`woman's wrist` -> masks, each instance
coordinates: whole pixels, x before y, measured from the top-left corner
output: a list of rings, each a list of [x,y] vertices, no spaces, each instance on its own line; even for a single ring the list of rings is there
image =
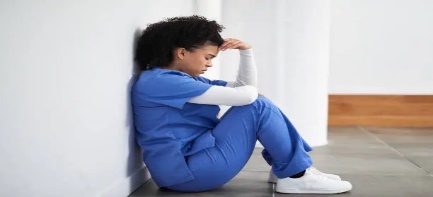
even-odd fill
[[[239,49],[240,55],[246,55],[251,56],[253,54],[253,50],[251,46],[250,48],[246,49]]]
[[[241,48],[238,50],[248,50],[253,48],[251,47],[247,47],[249,48]]]

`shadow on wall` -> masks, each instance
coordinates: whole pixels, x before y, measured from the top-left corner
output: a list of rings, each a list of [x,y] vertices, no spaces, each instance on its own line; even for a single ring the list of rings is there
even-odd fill
[[[132,50],[131,54],[133,55],[132,60],[132,74],[131,78],[128,83],[127,91],[126,96],[127,94],[127,111],[126,126],[129,126],[129,138],[128,136],[129,144],[129,154],[127,160],[127,164],[126,177],[130,177],[130,192],[134,191],[137,187],[143,183],[148,179],[146,171],[143,168],[142,150],[137,143],[135,137],[135,128],[133,120],[133,114],[131,98],[131,89],[133,85],[137,79],[140,73],[140,70],[138,65],[134,60],[135,49],[139,38],[140,38],[142,31],[140,28],[136,28],[133,37]]]

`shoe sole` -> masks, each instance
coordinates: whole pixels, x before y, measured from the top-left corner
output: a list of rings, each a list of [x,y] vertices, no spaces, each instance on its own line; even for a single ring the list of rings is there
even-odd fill
[[[276,184],[277,182],[278,181],[268,180],[268,183]],[[342,181],[342,179],[334,179],[330,178],[330,179],[340,181]]]
[[[349,189],[337,190],[326,190],[318,191],[308,190],[290,189],[282,189],[276,188],[276,190],[275,191],[279,193],[294,194],[335,194],[347,192],[351,190],[351,188]]]
[[[274,180],[270,178],[268,178],[268,183],[276,184],[277,182],[277,180]],[[339,178],[328,178],[330,179],[339,181],[343,181],[342,180],[339,176]]]

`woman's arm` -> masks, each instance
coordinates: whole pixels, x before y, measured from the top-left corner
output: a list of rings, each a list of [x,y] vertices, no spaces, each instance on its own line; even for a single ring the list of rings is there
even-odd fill
[[[257,71],[256,66],[253,55],[253,51],[252,48],[244,50],[240,50],[240,62],[238,71],[236,81],[228,81],[226,87],[238,87],[247,85],[251,85],[257,87]]]
[[[235,88],[219,86],[213,86],[204,93],[198,96],[193,98],[188,101],[190,103],[202,104],[217,105],[238,106],[247,105],[253,103],[257,99],[258,95],[257,88],[250,85],[245,85],[247,86],[235,87]]]

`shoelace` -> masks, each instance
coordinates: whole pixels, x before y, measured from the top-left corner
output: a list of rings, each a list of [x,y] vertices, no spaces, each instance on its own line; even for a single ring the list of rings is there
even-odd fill
[[[321,175],[325,174],[323,173],[314,167],[310,167],[309,170],[313,173],[318,174],[316,175]]]
[[[321,179],[325,180],[329,179],[325,176],[323,176],[323,173],[322,173],[313,167],[311,167],[306,170],[306,171],[310,172],[312,175]]]

